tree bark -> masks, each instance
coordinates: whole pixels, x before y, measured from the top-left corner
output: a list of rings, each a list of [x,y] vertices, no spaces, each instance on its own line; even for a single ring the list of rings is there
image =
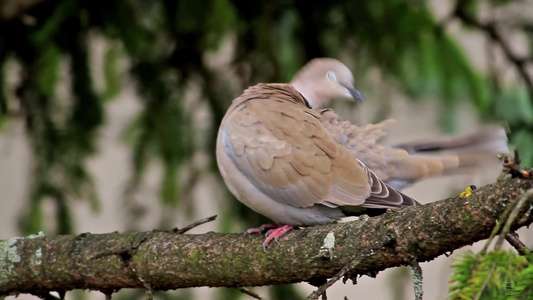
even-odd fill
[[[53,291],[63,292],[73,289],[92,289],[109,293],[124,288],[146,288],[162,290],[202,286],[221,287],[254,286],[293,283],[304,281],[321,282],[333,276],[346,266],[350,267],[349,278],[364,274],[373,275],[382,270],[392,267],[407,265],[414,261],[427,261],[488,237],[507,205],[518,198],[527,190],[533,188],[533,180],[517,179],[503,180],[476,190],[467,198],[454,197],[425,205],[400,209],[372,218],[362,218],[357,221],[319,226],[293,231],[282,238],[279,244],[270,245],[266,253],[262,251],[262,235],[225,234],[212,232],[198,235],[167,232],[117,233],[101,234],[83,234],[76,236],[35,236],[8,239],[0,241],[0,295],[27,293],[36,294]],[[529,199],[512,226],[513,230],[533,223],[533,199]]]

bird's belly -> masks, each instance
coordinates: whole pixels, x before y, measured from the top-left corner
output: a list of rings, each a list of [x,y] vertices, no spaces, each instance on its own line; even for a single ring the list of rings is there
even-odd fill
[[[224,180],[227,186],[235,197],[244,204],[253,210],[271,219],[276,223],[300,226],[307,226],[330,223],[344,216],[340,209],[336,208],[328,207],[319,204],[305,208],[292,206],[284,204],[273,199],[261,191],[238,169],[227,155],[223,149],[217,149],[217,164]]]

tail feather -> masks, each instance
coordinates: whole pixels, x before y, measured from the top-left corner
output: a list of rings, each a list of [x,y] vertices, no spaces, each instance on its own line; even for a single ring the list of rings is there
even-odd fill
[[[455,174],[466,174],[479,171],[485,167],[499,162],[496,155],[509,153],[506,133],[503,127],[496,125],[488,126],[476,132],[454,137],[433,138],[386,146],[379,143],[380,139],[386,135],[386,127],[392,124],[394,120],[386,120],[377,124],[371,124],[363,126],[357,126],[346,121],[341,121],[336,113],[330,109],[320,110],[322,123],[335,140],[346,147],[355,157],[361,161],[380,178],[395,189],[400,189],[414,182],[428,177]]]
[[[449,137],[426,139],[393,145],[392,148],[400,148],[405,150],[409,153],[424,153],[431,154],[452,151],[458,153],[508,153],[507,136],[505,130],[499,126],[488,126],[479,131],[455,137]]]
[[[507,138],[505,130],[501,127],[491,126],[476,132],[460,136],[448,138],[438,138],[422,140],[399,144],[391,147],[398,149],[403,149],[409,153],[409,156],[402,159],[394,160],[390,162],[395,168],[394,172],[390,172],[387,183],[397,189],[401,189],[418,180],[434,176],[441,176],[457,174],[467,174],[477,172],[482,168],[498,162],[497,154],[501,154],[508,153]]]

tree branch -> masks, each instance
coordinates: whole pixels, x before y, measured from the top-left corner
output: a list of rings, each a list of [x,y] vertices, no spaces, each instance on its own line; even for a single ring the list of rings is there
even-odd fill
[[[37,236],[0,240],[0,295],[27,293],[42,294],[52,291],[64,292],[73,289],[92,289],[107,292],[125,288],[150,288],[156,290],[162,290],[202,286],[221,287],[233,287],[284,284],[305,281],[322,282],[340,272],[345,266],[350,265],[350,270],[345,275],[354,281],[357,275],[374,274],[384,269],[410,264],[414,261],[427,261],[488,237],[497,221],[509,203],[533,187],[533,180],[516,178],[505,180],[477,189],[467,198],[456,197],[421,206],[406,208],[358,221],[320,226],[292,231],[282,238],[279,244],[271,246],[266,254],[262,250],[262,236],[256,235],[209,233],[199,235],[168,232],[117,233],[101,234],[84,234],[76,236]],[[533,223],[533,199],[528,199],[512,225],[511,231]],[[327,236],[327,253],[323,250]]]
[[[518,238],[518,234],[514,233],[506,233],[505,237],[508,243],[514,247],[520,255],[527,255],[530,251],[524,243]]]

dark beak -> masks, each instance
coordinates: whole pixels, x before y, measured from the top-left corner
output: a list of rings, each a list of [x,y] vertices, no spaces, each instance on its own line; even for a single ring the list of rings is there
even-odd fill
[[[344,85],[349,91],[352,97],[355,99],[359,100],[360,102],[364,102],[365,100],[365,99],[361,92],[356,89],[352,86],[348,85]]]

